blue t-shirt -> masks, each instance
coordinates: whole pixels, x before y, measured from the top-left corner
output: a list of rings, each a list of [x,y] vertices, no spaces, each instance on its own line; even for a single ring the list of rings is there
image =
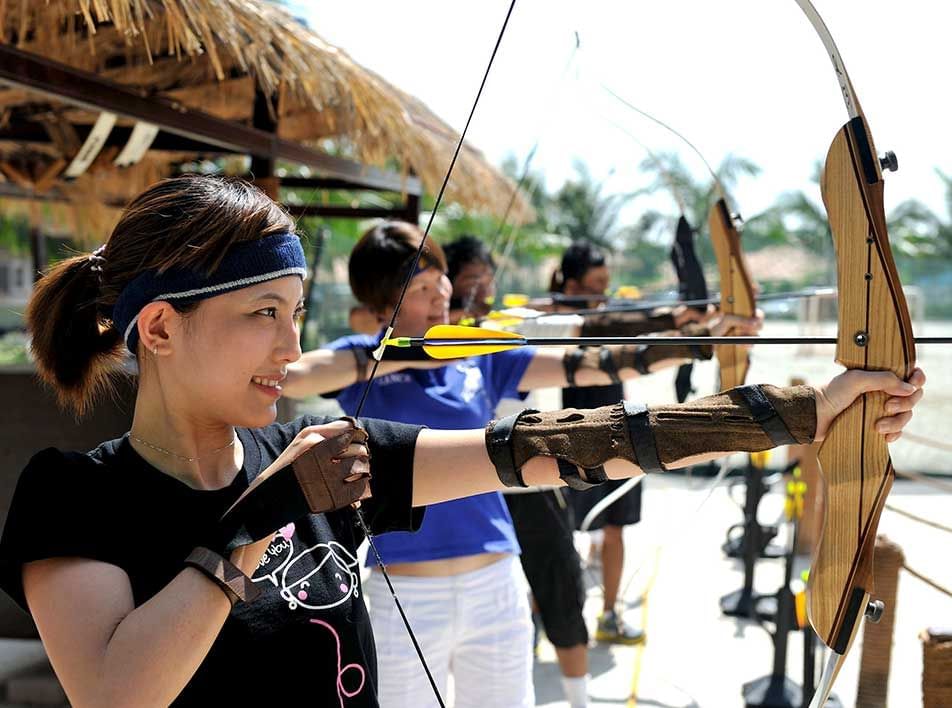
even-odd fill
[[[362,416],[427,426],[432,428],[461,430],[482,428],[492,419],[496,406],[502,398],[522,398],[517,387],[534,354],[532,348],[520,348],[492,355],[463,360],[436,369],[408,369],[376,378],[361,412]],[[376,544],[385,563],[414,562],[496,552],[519,554],[520,550],[507,507],[500,493],[492,492],[428,506],[422,526],[417,532],[391,532],[376,537]],[[336,350],[358,347],[375,348],[380,337],[367,335],[351,335],[332,342],[326,347]],[[347,414],[353,414],[366,385],[363,381],[348,387],[337,394],[338,402]],[[444,471],[451,476],[452,468]]]

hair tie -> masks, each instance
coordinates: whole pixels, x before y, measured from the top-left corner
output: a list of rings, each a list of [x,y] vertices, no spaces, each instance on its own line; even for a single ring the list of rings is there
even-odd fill
[[[100,278],[103,270],[103,266],[106,262],[105,256],[101,255],[105,252],[106,245],[101,245],[88,255],[87,260],[90,264],[90,270],[100,275]]]

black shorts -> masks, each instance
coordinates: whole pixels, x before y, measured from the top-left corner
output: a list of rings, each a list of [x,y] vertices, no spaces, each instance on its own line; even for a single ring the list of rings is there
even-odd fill
[[[583,610],[586,594],[583,578],[581,560],[574,546],[572,510],[564,490],[559,490],[565,502],[553,491],[503,495],[507,503],[522,550],[521,563],[538,608],[547,637],[556,648],[567,648],[582,644],[587,645],[589,637],[583,616]]]
[[[588,530],[597,530],[602,528],[606,525],[617,526],[633,525],[639,522],[641,518],[642,494],[643,481],[633,489],[624,495],[596,517],[590,525]],[[574,513],[576,528],[580,525],[590,510],[600,501],[628,480],[610,480],[592,489],[584,491],[568,490],[568,494]]]

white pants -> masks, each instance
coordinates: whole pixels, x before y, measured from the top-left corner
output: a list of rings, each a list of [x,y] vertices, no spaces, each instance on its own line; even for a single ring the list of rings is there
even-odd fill
[[[471,572],[445,577],[392,577],[392,581],[442,696],[448,702],[446,693],[449,673],[454,675],[455,708],[531,708],[535,703],[532,679],[532,625],[525,580],[517,557],[509,556],[489,566]],[[365,586],[377,649],[379,682],[378,692],[381,708],[422,708],[438,704],[381,573],[375,569]]]

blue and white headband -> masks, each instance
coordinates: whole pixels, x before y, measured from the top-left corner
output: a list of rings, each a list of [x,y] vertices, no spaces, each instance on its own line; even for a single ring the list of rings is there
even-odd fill
[[[143,307],[154,301],[174,301],[178,303],[189,303],[220,295],[256,284],[291,275],[299,275],[302,279],[306,279],[307,269],[305,255],[299,239],[296,235],[286,232],[259,239],[240,242],[229,249],[215,271],[209,275],[201,270],[172,268],[160,273],[156,270],[144,271],[125,286],[113,308],[112,321],[117,330],[121,332],[129,350],[135,355],[138,341],[137,320]]]

